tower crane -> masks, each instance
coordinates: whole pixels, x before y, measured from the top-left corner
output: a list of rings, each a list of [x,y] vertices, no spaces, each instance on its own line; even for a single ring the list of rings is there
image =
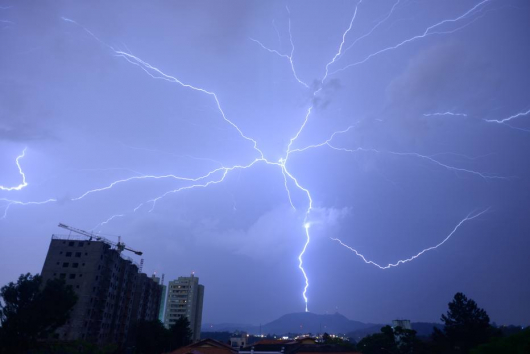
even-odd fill
[[[89,238],[89,240],[95,239],[98,241],[102,241],[110,245],[115,247],[119,254],[124,250],[129,251],[141,256],[143,252],[132,249],[128,247],[123,243],[119,241],[117,243],[109,240],[103,237],[96,235],[92,232],[89,232],[69,226],[59,222],[59,227],[66,229]]]

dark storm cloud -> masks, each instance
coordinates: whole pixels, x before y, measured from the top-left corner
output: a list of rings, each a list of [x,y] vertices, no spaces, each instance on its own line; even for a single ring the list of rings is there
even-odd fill
[[[424,114],[449,111],[463,113],[473,117],[479,111],[474,107],[480,107],[479,102],[484,99],[489,92],[485,92],[483,88],[494,88],[499,76],[490,70],[484,60],[463,43],[448,41],[431,47],[412,57],[405,71],[398,76],[388,85],[387,90],[388,103],[384,114],[390,120],[398,120],[415,134],[419,133],[429,125],[429,120],[424,118]]]
[[[332,99],[336,92],[342,88],[340,80],[336,78],[331,79],[327,80],[322,84],[322,82],[315,80],[312,86],[312,91],[316,91],[318,88],[322,88],[318,96],[311,95],[311,101],[316,110],[325,110],[331,102]]]

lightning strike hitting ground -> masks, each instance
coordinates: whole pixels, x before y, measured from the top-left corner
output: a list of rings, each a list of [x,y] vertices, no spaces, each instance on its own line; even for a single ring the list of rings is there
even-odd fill
[[[310,192],[288,168],[289,157],[294,153],[301,153],[311,149],[326,146],[336,151],[347,152],[367,152],[417,158],[439,166],[455,173],[464,173],[478,176],[484,179],[506,179],[506,178],[444,164],[432,156],[423,155],[415,152],[396,152],[362,148],[349,149],[333,146],[332,141],[337,135],[349,132],[355,126],[350,126],[343,130],[334,132],[329,138],[323,142],[301,148],[292,148],[310,121],[313,105],[306,108],[301,124],[287,144],[284,156],[277,162],[267,159],[258,145],[257,140],[245,134],[237,123],[227,117],[216,93],[204,88],[195,86],[165,73],[160,69],[134,55],[129,51],[118,50],[99,39],[94,33],[79,25],[76,21],[62,16],[63,21],[79,26],[92,37],[111,50],[114,55],[138,67],[153,79],[164,80],[176,84],[182,88],[192,90],[212,100],[222,120],[234,129],[241,138],[248,142],[257,155],[252,161],[233,165],[229,167],[221,166],[197,177],[188,177],[172,174],[160,175],[138,174],[134,176],[117,180],[102,187],[90,189],[69,201],[79,201],[95,193],[101,193],[127,183],[163,180],[174,180],[185,185],[171,189],[160,195],[144,201],[135,207],[130,213],[135,213],[145,205],[151,205],[149,212],[153,211],[158,201],[170,195],[191,189],[204,188],[224,182],[228,174],[236,170],[248,169],[260,163],[277,168],[282,174],[287,197],[292,208],[297,211],[288,186],[290,182],[307,197],[307,205],[303,207],[304,212],[303,225],[305,236],[304,245],[298,257],[298,266],[303,276],[305,285],[302,294],[306,311],[308,311],[308,298],[309,278],[303,266],[303,258],[311,240],[309,230],[311,226],[309,217],[313,207],[313,200]],[[327,78],[350,67],[362,64],[379,54],[396,49],[408,43],[434,34],[453,33],[473,22],[476,18],[458,28],[442,32],[434,31],[445,24],[455,23],[475,15],[489,0],[483,0],[457,18],[443,20],[429,27],[420,35],[414,36],[399,43],[368,55],[362,60],[348,65],[330,73],[329,68],[343,58],[345,53],[359,41],[368,37],[381,25],[389,19],[400,2],[396,1],[384,18],[379,21],[366,33],[358,38],[346,48],[347,37],[353,26],[360,6],[363,0],[359,0],[355,6],[349,25],[343,33],[337,51],[325,66],[325,73],[320,82],[320,87],[311,92],[313,97],[317,96]],[[412,257],[384,266],[368,260],[357,251],[336,238],[331,239],[351,250],[365,262],[381,269],[388,269],[413,260],[425,253],[441,246],[455,233],[462,224],[484,214],[488,209],[469,215],[460,221],[449,235],[439,244],[425,249]],[[295,50],[291,28],[290,10],[287,6],[289,39],[291,47],[290,54],[282,54],[277,50],[269,48],[256,39],[249,38],[268,52],[288,60],[292,74],[298,83],[309,90],[310,86],[298,77],[293,59]],[[5,204],[0,206],[4,208],[3,220],[12,205],[38,205],[59,201],[51,198],[41,202],[23,202],[5,198],[0,198]],[[18,187],[0,187],[2,191],[19,190],[27,185],[19,161],[24,155],[25,150],[16,160],[23,181]],[[124,217],[126,213],[113,215],[93,228],[100,228],[117,218]],[[467,116],[462,113],[445,112],[425,114],[425,116],[448,115]],[[496,122],[501,123],[530,113],[529,111]],[[281,45],[281,36],[274,22],[273,23]]]
[[[15,161],[18,168],[20,174],[22,178],[22,182],[18,185],[13,187],[8,187],[1,185],[0,186],[0,190],[7,191],[18,191],[22,189],[28,185],[26,181],[26,177],[20,165],[20,159],[22,159],[25,155],[26,149],[28,148],[25,148],[21,154],[21,155],[17,156]]]

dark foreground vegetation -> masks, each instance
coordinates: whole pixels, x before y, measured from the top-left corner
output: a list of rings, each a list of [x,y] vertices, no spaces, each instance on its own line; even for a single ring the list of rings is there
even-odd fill
[[[492,353],[517,354],[530,353],[530,327],[518,333],[506,336],[506,332],[491,325],[489,317],[484,309],[479,308],[474,300],[468,299],[463,293],[457,293],[448,305],[448,310],[446,314],[442,314],[441,319],[444,325],[443,330],[434,327],[431,337],[421,340],[416,337],[416,331],[386,326],[381,329],[381,333],[373,334],[362,339],[357,345],[357,350],[365,354],[406,354],[411,353],[454,354],[488,354]]]
[[[131,327],[127,346],[120,348],[115,345],[102,347],[83,341],[59,341],[55,335],[55,331],[66,323],[77,300],[76,292],[61,279],[55,279],[43,284],[41,276],[26,274],[20,276],[16,283],[12,282],[0,289],[0,354],[37,354],[54,353],[58,354],[111,353],[166,353],[191,343],[191,333],[188,320],[184,318],[179,319],[170,329],[166,329],[160,321],[138,321]],[[383,326],[381,332],[364,337],[357,344],[324,334],[323,341],[327,344],[346,346],[348,350],[360,352],[364,354],[405,354],[413,353],[452,354],[530,354],[530,328],[522,329],[517,327],[499,328],[491,325],[488,314],[473,301],[461,293],[457,293],[449,304],[447,313],[442,315],[443,329],[433,328],[433,332],[429,338],[418,338],[415,331],[397,327]]]
[[[32,275],[28,273],[20,276],[16,283],[12,282],[0,289],[0,354],[40,354],[55,353],[59,354],[126,353],[145,353],[153,354],[171,351],[191,343],[191,333],[189,321],[185,318],[179,319],[170,329],[166,329],[160,321],[137,321],[130,330],[130,339],[127,346],[123,348],[113,345],[101,346],[81,340],[71,341],[61,341],[56,338],[55,331],[66,323],[77,300],[77,296],[71,286],[65,284],[64,280],[60,279],[50,280],[44,285],[40,275]]]

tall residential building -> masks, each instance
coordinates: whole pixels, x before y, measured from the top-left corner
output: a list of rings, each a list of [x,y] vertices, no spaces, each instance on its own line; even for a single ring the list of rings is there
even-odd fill
[[[200,338],[204,291],[204,286],[199,284],[199,278],[192,273],[190,277],[180,277],[174,281],[170,281],[168,285],[168,292],[165,311],[164,325],[168,328],[175,323],[178,318],[184,317],[188,318],[192,332],[192,340],[197,342]]]
[[[156,319],[158,315],[161,287],[143,274],[138,274],[138,265],[131,260],[122,256],[115,246],[104,240],[96,240],[79,236],[61,236],[53,235],[42,271],[42,278],[45,283],[48,279],[59,278],[63,279],[71,286],[78,296],[78,300],[67,323],[56,331],[56,338],[63,340],[76,340],[80,339],[99,344],[116,344],[121,347],[125,346],[129,330],[137,319]]]
[[[166,301],[167,287],[166,285],[162,284],[162,290],[160,298],[159,313],[158,318],[160,322],[164,323],[165,305]]]
[[[162,278],[161,279],[154,274],[153,274],[151,278],[156,283],[161,285],[161,291],[159,299],[159,307],[158,320],[163,323],[164,323],[164,314],[166,298],[167,286],[163,284],[164,280],[164,274],[162,274]]]

